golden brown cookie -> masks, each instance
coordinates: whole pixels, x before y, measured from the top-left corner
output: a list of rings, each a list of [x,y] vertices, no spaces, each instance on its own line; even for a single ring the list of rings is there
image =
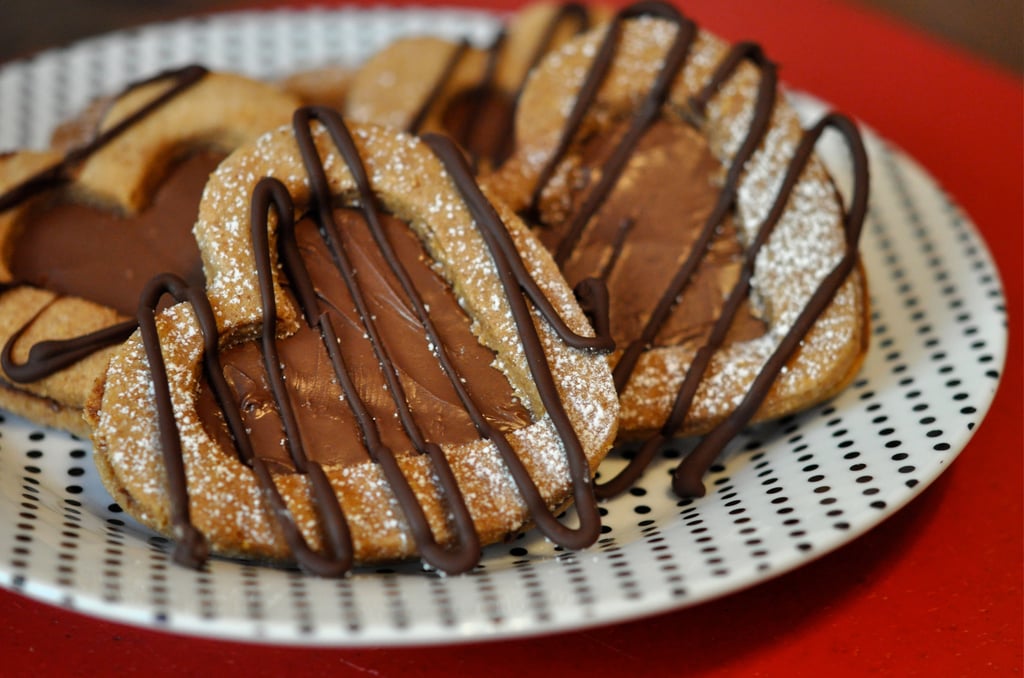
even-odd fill
[[[303,108],[292,123],[233,153],[210,178],[196,227],[207,277],[208,298],[170,279],[152,291],[151,305],[164,290],[184,302],[143,320],[140,331],[118,350],[89,404],[96,461],[105,483],[118,502],[144,523],[179,540],[177,559],[197,565],[211,551],[250,559],[293,562],[312,572],[335,576],[358,564],[413,557],[451,573],[474,566],[484,545],[509,537],[533,523],[557,543],[577,549],[595,541],[601,528],[590,479],[615,437],[619,409],[603,347],[610,343],[594,333],[547,252],[512,212],[480,191],[461,152],[445,137],[416,138],[382,127],[345,122],[327,108]],[[576,527],[561,523],[556,516],[570,503],[577,505]]]
[[[542,56],[575,35],[606,19],[611,12],[599,6],[589,7],[575,3],[534,3],[517,12],[492,43],[485,48],[472,47],[466,40],[458,43],[428,36],[416,36],[398,40],[371,57],[355,74],[348,91],[344,110],[348,118],[391,126],[414,133],[441,132],[448,134],[469,151],[479,169],[484,172],[499,164],[511,149],[512,113],[530,70]]]
[[[275,88],[243,77],[192,67],[154,77],[95,107],[104,114],[84,116],[75,129],[55,138],[55,143],[73,146],[64,153],[15,152],[0,162],[0,347],[2,351],[0,406],[41,423],[80,433],[88,432],[80,415],[87,395],[110,355],[107,348],[129,335],[138,295],[147,279],[167,269],[202,280],[198,251],[191,233],[202,188],[209,173],[230,149],[287,119],[299,102]],[[87,119],[100,120],[96,129]]]
[[[529,216],[571,284],[593,276],[609,285],[611,331],[616,340],[615,376],[622,402],[623,437],[647,437],[647,445],[626,474],[602,491],[609,494],[625,489],[662,442],[673,435],[709,434],[676,474],[675,488],[683,494],[703,494],[699,478],[721,447],[747,423],[794,413],[831,396],[848,384],[861,365],[868,343],[868,298],[856,248],[867,197],[867,166],[857,129],[842,116],[830,116],[806,134],[776,83],[775,66],[752,44],[729,45],[697,27],[668,4],[646,2],[624,9],[612,24],[570,42],[540,63],[522,96],[516,117],[516,149],[506,164],[486,181],[516,210]],[[815,139],[826,128],[841,132],[855,160],[856,185],[847,211],[824,166],[813,153]]]
[[[278,84],[282,89],[295,95],[305,105],[324,105],[339,111],[343,110],[348,92],[354,73],[353,69],[338,64],[330,64],[314,68],[310,68],[295,72],[280,80]]]
[[[117,99],[117,95],[109,95],[95,98],[83,109],[76,115],[59,123],[50,136],[50,150],[60,154],[65,154],[76,148],[90,143],[98,133],[103,120],[109,109]]]

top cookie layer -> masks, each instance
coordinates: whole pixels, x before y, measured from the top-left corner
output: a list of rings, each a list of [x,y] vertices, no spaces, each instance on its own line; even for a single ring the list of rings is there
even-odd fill
[[[791,190],[781,188],[804,134],[796,114],[779,93],[769,105],[764,134],[752,130],[763,82],[768,96],[775,95],[775,85],[763,69],[709,33],[697,29],[676,74],[665,69],[682,31],[692,27],[651,15],[623,20],[607,70],[572,137],[565,139],[581,88],[592,72],[607,31],[602,28],[573,41],[545,59],[529,81],[516,116],[516,151],[503,168],[486,181],[517,210],[537,209],[540,233],[571,220],[585,199],[574,194],[589,171],[594,185],[608,168],[587,169],[584,151],[592,139],[623,130],[634,120],[657,80],[666,78],[666,95],[651,121],[698,131],[719,167],[703,178],[710,189],[720,193],[733,164],[738,178],[728,218],[735,222],[739,244],[749,249],[778,201],[782,210],[770,238],[757,254],[752,279],[753,312],[766,323],[766,332],[757,338],[729,343],[715,352],[688,411],[681,433],[705,432],[733,410],[821,284],[849,249],[841,201],[824,166],[812,156]],[[774,418],[822,400],[849,382],[866,349],[866,296],[862,273],[855,271],[805,337],[761,406],[756,419]],[[645,349],[621,392],[623,431],[647,432],[659,429],[664,424],[700,342]],[[635,296],[650,298],[652,306],[665,289],[634,289]],[[671,203],[678,172],[661,180]],[[748,159],[736,160],[750,137],[756,145]],[[630,248],[628,235],[623,244],[607,243],[607,249]],[[740,58],[734,69],[722,65],[736,53]],[[718,83],[716,70],[726,67],[724,82]],[[644,206],[636,200],[636,218],[641,220]],[[569,247],[566,260],[578,255]]]
[[[351,531],[352,553],[358,563],[420,554],[450,570],[446,554],[466,547],[471,538],[487,544],[535,521],[554,538],[580,546],[596,537],[598,524],[588,479],[614,438],[618,405],[604,356],[566,343],[586,344],[592,331],[546,252],[510,211],[500,205],[490,206],[476,188],[454,147],[436,141],[441,159],[418,139],[373,126],[352,125],[350,136],[340,120],[317,108],[298,112],[294,126],[277,130],[230,157],[209,180],[196,229],[208,278],[209,302],[222,346],[290,336],[302,325],[319,326],[329,352],[332,310],[321,304],[322,294],[303,295],[299,268],[287,257],[291,217],[311,216],[330,241],[336,228],[336,209],[359,205],[370,224],[377,209],[409,228],[424,250],[432,269],[451,289],[479,342],[493,352],[493,364],[529,413],[530,423],[505,433],[478,423],[481,440],[437,446],[411,431],[412,451],[378,449],[374,424],[345,445],[368,445],[370,460],[320,464]],[[200,361],[209,357],[193,314],[179,306],[157,318],[171,399],[174,403],[194,524],[218,551],[279,559],[301,558],[302,547],[266,509],[258,462],[246,462],[214,439],[195,408]],[[150,399],[131,404],[153,381],[137,337],[114,359],[96,403],[94,440],[115,492],[132,499],[134,512],[159,529],[171,529],[167,499],[153,501],[146,489],[162,474]],[[323,496],[314,500],[304,473],[279,475],[273,480],[309,549],[334,548],[325,536]],[[400,352],[380,330],[375,314],[357,308],[357,317],[384,373],[394,369],[390,354]],[[354,299],[364,295],[365,267],[352,268],[346,245],[327,247]],[[434,312],[411,297],[412,314],[440,359],[453,350],[429,332]],[[579,530],[567,529],[554,519],[556,509],[575,499],[584,521]],[[417,407],[412,395],[404,402],[399,391],[408,381],[388,381],[397,413]],[[346,390],[339,407],[361,408],[366,399],[359,392]],[[273,183],[274,206],[252,199]],[[471,536],[459,522],[461,500],[471,518]],[[450,472],[456,485],[444,485]],[[384,235],[381,250],[391,249]]]

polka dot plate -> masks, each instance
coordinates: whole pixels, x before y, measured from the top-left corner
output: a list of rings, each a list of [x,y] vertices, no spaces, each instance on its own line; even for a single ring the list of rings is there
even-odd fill
[[[200,636],[312,645],[374,645],[440,643],[539,634],[614,622],[694,604],[744,588],[797,567],[853,539],[898,510],[948,467],[981,421],[994,394],[1006,351],[1006,317],[998,274],[983,242],[970,222],[921,168],[896,148],[867,133],[873,176],[871,207],[862,244],[871,287],[873,345],[862,372],[850,388],[824,406],[745,432],[724,454],[707,478],[708,497],[681,501],[669,491],[668,473],[693,444],[685,439],[667,446],[654,466],[629,493],[603,505],[604,529],[598,544],[582,552],[562,551],[535,534],[487,550],[479,567],[467,575],[444,577],[413,564],[360,572],[339,580],[323,580],[293,572],[216,559],[197,572],[170,563],[168,543],[135,523],[111,502],[92,466],[88,442],[5,415],[0,428],[0,585],[35,599],[120,622]],[[379,10],[241,13],[155,25],[89,40],[0,68],[0,148],[43,147],[54,124],[82,108],[90,98],[162,69],[194,62],[269,78],[331,60],[352,64],[398,35],[427,32],[484,41],[496,30],[496,17],[467,10]],[[843,152],[826,141],[821,148],[841,187],[850,185]],[[812,117],[823,109],[814,99],[795,97],[799,109]],[[605,473],[624,463],[624,449],[606,461]]]

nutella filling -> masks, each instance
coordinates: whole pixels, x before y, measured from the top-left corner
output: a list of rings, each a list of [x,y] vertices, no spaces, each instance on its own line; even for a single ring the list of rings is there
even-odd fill
[[[722,169],[700,132],[686,124],[660,119],[651,125],[640,139],[613,188],[586,227],[561,269],[571,286],[589,277],[603,278],[609,288],[611,333],[621,348],[640,337],[658,300],[691,250],[719,198]],[[705,341],[728,293],[738,278],[744,252],[731,214],[723,220],[696,271],[656,336],[653,346],[680,345]],[[625,129],[625,123],[584,140],[579,149],[580,165],[572,170],[566,184],[572,187],[567,213],[575,214],[600,180],[603,169]],[[748,304],[732,325],[728,341],[745,341],[764,334],[765,324],[751,313]],[[568,220],[548,219],[538,235],[552,251],[567,235]]]
[[[412,393],[456,396],[478,436],[494,445],[539,530],[565,548],[581,548],[596,541],[601,529],[586,453],[563,406],[529,304],[569,346],[603,350],[610,348],[610,336],[581,336],[567,327],[528,272],[499,216],[476,184],[464,154],[448,139],[428,134],[424,140],[445,167],[490,252],[542,406],[557,433],[569,470],[579,525],[565,526],[551,508],[507,437],[507,429],[524,424],[510,389],[495,397],[493,381],[508,383],[488,366],[493,358],[484,351],[467,361],[465,355],[479,348],[443,284],[422,282],[433,277],[418,243],[393,232],[408,230],[381,211],[352,135],[337,112],[319,106],[296,110],[292,124],[313,197],[309,219],[297,226],[293,220],[295,205],[285,185],[270,176],[259,179],[250,196],[252,242],[262,308],[259,343],[267,378],[221,362],[222,348],[214,312],[204,293],[172,275],[161,275],[148,283],[139,303],[138,325],[153,383],[160,441],[178,562],[196,567],[209,556],[205,538],[191,521],[183,449],[153,311],[163,296],[191,304],[203,338],[207,399],[221,411],[223,420],[206,415],[206,425],[222,441],[228,437],[240,461],[250,467],[292,554],[303,569],[323,575],[341,575],[353,565],[354,550],[345,514],[315,449],[326,445],[310,441],[299,410],[317,410],[320,403],[343,397],[358,427],[357,441],[384,475],[424,561],[448,572],[465,572],[480,559],[480,539],[450,462],[433,435],[455,439],[467,433],[462,416],[450,422],[447,404],[441,416],[422,413]],[[309,330],[319,336],[338,386],[312,387],[312,400],[290,384],[288,361],[294,353],[304,353],[309,341],[301,338],[292,346],[276,338],[277,305],[270,242],[270,215],[275,214],[279,265]],[[410,449],[428,457],[457,537],[452,545],[438,543],[415,493],[396,458]],[[273,474],[292,470],[306,476],[325,546],[314,552],[302,534],[276,484]],[[326,169],[313,138],[312,123],[321,123],[353,177],[359,197],[360,214],[334,206]],[[270,450],[258,450],[252,423],[267,411],[270,392],[282,424],[270,428]],[[442,371],[451,388],[418,382],[417,346],[426,347],[422,363]],[[410,443],[393,450],[383,439],[388,422],[397,417]],[[358,316],[357,339],[368,344],[372,355],[361,357],[342,340]],[[460,317],[456,330],[441,325],[434,303]],[[380,372],[383,381],[371,386],[361,373]],[[485,397],[509,398],[505,406],[476,402]],[[339,278],[352,299],[337,294]],[[408,305],[394,303],[399,288]],[[378,400],[385,384],[389,405]],[[408,333],[415,323],[421,332]],[[378,266],[360,267],[369,260]]]
[[[442,116],[442,123],[446,132],[466,149],[472,159],[487,158],[492,166],[497,166],[507,158],[513,148],[511,131],[515,102],[513,98],[491,87],[482,85],[457,95],[449,102]]]
[[[334,209],[335,221],[381,335],[394,362],[413,417],[426,439],[443,446],[476,441],[478,432],[438,362],[437,356],[399,283],[373,239],[364,217],[356,208]],[[502,432],[529,425],[532,417],[518,402],[506,377],[491,365],[495,354],[477,341],[470,328],[470,321],[459,305],[446,281],[431,269],[431,260],[415,234],[401,221],[382,212],[379,222],[428,309],[443,343],[456,362],[456,368],[486,421]],[[370,460],[356,418],[346,403],[318,329],[303,324],[298,332],[277,342],[286,377],[286,387],[297,417],[307,458],[323,465],[349,465]],[[382,443],[398,454],[416,452],[402,426],[376,357],[348,291],[312,218],[305,218],[296,225],[296,239],[322,307],[330,317],[357,392],[376,424]],[[240,408],[254,450],[275,472],[295,472],[283,435],[283,426],[258,343],[252,341],[221,351],[222,370]],[[217,402],[204,381],[199,402],[200,415],[208,431],[220,439],[225,450],[233,448]]]
[[[0,212],[13,208],[71,184],[84,161],[118,137],[203,79],[208,71],[201,66],[189,66],[163,73],[130,86],[126,91],[157,81],[168,81],[169,88],[113,126],[92,136],[87,142],[68,151],[60,161],[25,179],[0,195]],[[6,377],[15,382],[27,383],[52,375],[105,347],[125,341],[136,324],[130,320],[70,339],[41,341],[33,345],[25,362],[16,362],[13,357],[14,346],[34,322],[34,318],[13,333],[0,351],[0,364]],[[53,274],[48,263],[32,265],[35,273],[26,270],[27,260],[50,262],[52,237],[42,243],[42,254],[30,257],[28,253],[39,248],[39,244],[17,243],[14,248],[14,278],[0,284],[0,293],[21,285],[41,283],[32,281],[32,276],[42,276],[47,287]],[[114,259],[114,266],[94,268],[83,276],[80,272],[68,291],[56,290],[60,294],[92,297],[93,284],[107,280],[110,270],[126,264],[127,258]],[[130,299],[120,295],[114,307],[129,315],[136,310],[136,295],[150,280],[144,276],[126,289],[131,291]],[[191,253],[183,269],[192,279],[196,279],[199,258],[192,243],[185,248],[173,247],[174,251],[187,251]],[[92,257],[83,257],[81,248],[72,248],[70,256],[65,256],[66,270],[94,261]],[[188,194],[187,204],[192,211],[198,205],[201,187],[196,189],[193,182],[183,181],[181,191]],[[59,232],[66,233],[81,227],[80,214],[65,215],[69,219]],[[109,243],[104,239],[94,237],[86,241],[102,246],[103,262],[111,262],[106,257]],[[216,163],[199,159],[196,163],[207,164],[206,168],[190,171],[204,178]],[[54,238],[60,243],[78,243],[84,239],[73,235],[70,239]],[[190,226],[182,230],[190,235],[193,215],[185,222]],[[31,228],[36,234],[50,229]],[[173,178],[170,183],[177,185],[179,180]]]
[[[474,171],[479,170],[481,163],[492,169],[506,160],[514,148],[514,113],[530,72],[546,54],[556,47],[567,35],[583,33],[591,27],[591,10],[579,3],[569,2],[558,5],[541,32],[522,79],[513,93],[504,93],[495,83],[496,72],[506,50],[507,34],[502,30],[487,47],[487,63],[480,81],[473,87],[456,95],[441,113],[443,130],[468,153]],[[437,105],[442,93],[469,49],[469,43],[464,39],[456,46],[447,64],[405,131],[418,134],[429,111]]]
[[[623,492],[637,479],[664,443],[684,427],[687,415],[712,355],[729,342],[763,332],[763,327],[751,335],[749,298],[757,254],[771,235],[820,135],[827,129],[837,130],[845,139],[854,167],[854,189],[842,222],[846,248],[842,259],[823,279],[734,410],[699,442],[673,473],[673,490],[681,496],[703,496],[702,476],[725,445],[749,423],[768,394],[771,385],[859,261],[858,242],[866,211],[869,176],[865,151],[857,127],[845,116],[830,113],[802,135],[771,208],[751,242],[745,244],[736,273],[727,284],[724,274],[711,276],[711,296],[697,291],[706,301],[721,301],[721,311],[696,324],[710,326],[695,346],[696,352],[663,425],[615,477],[597,484],[594,491],[603,498]],[[647,15],[675,23],[677,32],[652,86],[637,106],[624,130],[603,137],[611,148],[594,154],[602,159],[580,177],[585,193],[553,220],[557,230],[545,237],[558,265],[565,270],[577,257],[587,259],[588,228],[596,216],[601,231],[601,212],[620,190],[618,183],[656,185],[667,179],[629,179],[629,173],[645,167],[644,147],[665,121],[662,112],[673,84],[686,63],[698,32],[697,25],[668,3],[643,0],[620,11],[607,29],[567,116],[561,139],[541,171],[523,216],[546,227],[550,216],[542,214],[539,201],[572,148],[587,148],[587,141],[577,138],[616,57],[623,21]],[[644,351],[680,334],[674,312],[690,313],[686,298],[701,288],[700,272],[723,254],[716,242],[724,242],[736,203],[742,170],[770,129],[777,90],[777,69],[757,44],[746,42],[734,44],[701,90],[689,99],[687,117],[703,125],[709,100],[744,61],[751,61],[761,72],[746,136],[732,158],[705,218],[662,289],[653,291],[652,308],[635,336],[623,333],[630,314],[623,311],[621,294],[610,293],[611,314],[618,299],[619,328],[611,327],[612,334],[627,341],[612,372],[618,392],[623,393]],[[628,210],[604,227],[617,229],[598,256],[605,255],[599,279],[611,278],[639,220]],[[633,284],[619,284],[627,300],[641,295]],[[669,206],[670,222],[685,231],[685,221]],[[632,194],[627,199],[639,207],[645,198]],[[707,176],[697,176],[697,187],[708,187]],[[645,283],[654,266],[638,271]],[[719,177],[722,168],[713,168],[709,175]],[[670,139],[664,154],[672,155]]]
[[[173,166],[159,186],[150,205],[138,215],[125,216],[64,197],[57,198],[52,204],[40,206],[27,216],[32,226],[23,229],[14,243],[11,267],[16,280],[64,295],[81,297],[113,308],[126,315],[134,314],[143,285],[159,273],[172,272],[201,287],[203,275],[199,253],[191,232],[202,191],[209,175],[223,158],[222,154],[204,151],[191,154]]]

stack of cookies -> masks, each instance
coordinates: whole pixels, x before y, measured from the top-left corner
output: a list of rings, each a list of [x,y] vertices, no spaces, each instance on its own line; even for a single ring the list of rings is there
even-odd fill
[[[701,436],[672,478],[677,494],[701,495],[703,475],[727,442],[748,424],[796,412],[835,395],[856,375],[867,349],[867,291],[857,247],[867,201],[867,163],[855,125],[833,113],[805,131],[777,86],[775,67],[755,44],[728,45],[662,2],[640,2],[617,13],[571,4],[526,7],[484,48],[424,36],[398,40],[354,70],[326,66],[270,84],[194,66],[161,74],[105,99],[59,129],[48,152],[14,152],[0,158],[0,345],[0,406],[39,422],[92,436],[98,472],[115,500],[142,522],[174,539],[177,561],[199,567],[210,553],[299,566],[322,576],[340,575],[359,565],[414,557],[448,573],[476,566],[482,547],[534,528],[564,548],[586,548],[601,534],[598,500],[628,489],[667,439]],[[813,148],[826,130],[837,132],[850,148],[856,181],[845,204]],[[624,471],[598,484],[594,474],[616,440],[643,441]]]

